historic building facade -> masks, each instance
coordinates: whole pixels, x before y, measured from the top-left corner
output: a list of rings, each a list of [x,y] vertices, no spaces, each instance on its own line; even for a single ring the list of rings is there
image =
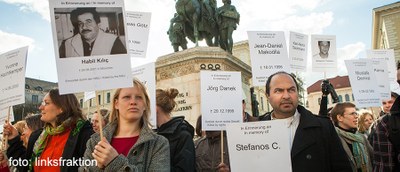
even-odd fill
[[[38,109],[42,101],[44,96],[47,94],[50,89],[58,87],[57,83],[50,82],[26,77],[25,80],[25,104],[24,104],[13,106],[14,117],[15,121],[18,121],[24,118],[27,114],[32,113],[39,113],[39,109]]]
[[[253,87],[253,98],[250,93],[251,87],[251,75],[250,54],[248,45],[248,41],[242,41],[234,44],[232,55],[224,51],[218,47],[196,47],[174,53],[169,54],[159,57],[156,62],[156,87],[161,89],[172,88],[178,89],[180,93],[175,100],[178,105],[172,114],[175,116],[184,116],[194,127],[198,116],[201,114],[200,99],[200,70],[223,71],[237,71],[242,73],[242,80],[243,98],[246,102],[246,111],[252,115],[252,103],[257,107],[260,115],[272,110],[265,94],[265,86],[257,87]],[[111,100],[115,90],[103,90],[97,92],[96,98],[97,98],[101,108],[111,109],[112,104]],[[84,113],[90,118],[97,107],[95,99],[84,101],[84,93],[77,93],[76,95],[80,103]]]
[[[400,60],[400,2],[397,2],[380,7],[373,9],[373,18],[372,39],[372,49],[394,49],[396,62]]]

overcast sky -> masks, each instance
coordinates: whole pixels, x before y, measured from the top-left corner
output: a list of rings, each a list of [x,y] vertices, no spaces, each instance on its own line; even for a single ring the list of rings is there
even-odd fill
[[[365,50],[371,48],[372,9],[381,6],[396,2],[395,0],[276,0],[231,0],[233,4],[241,15],[240,24],[233,35],[234,42],[247,40],[247,31],[286,31],[294,31],[306,34],[317,34],[336,35],[339,67],[338,73],[329,73],[327,77],[347,74],[344,64],[345,59],[365,58]],[[30,45],[27,63],[27,77],[57,82],[57,77],[49,14],[48,0],[0,0],[0,53],[24,46]],[[155,60],[159,57],[173,52],[167,33],[170,20],[175,12],[175,0],[125,0],[125,10],[130,11],[151,12],[152,16],[147,55],[146,59],[132,59],[132,66],[140,65]],[[302,74],[307,85],[311,85],[317,80],[323,78],[323,74],[308,72]],[[222,6],[222,0],[218,0],[218,6]],[[188,47],[194,47],[191,43]]]

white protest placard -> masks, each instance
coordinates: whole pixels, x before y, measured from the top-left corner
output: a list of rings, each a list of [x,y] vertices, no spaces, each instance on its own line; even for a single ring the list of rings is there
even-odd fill
[[[289,49],[289,56],[291,72],[292,71],[306,72],[307,70],[307,62],[308,42],[308,36],[304,34],[294,32],[290,32]]]
[[[315,72],[336,72],[337,70],[337,59],[336,40],[336,36],[332,35],[311,35],[312,60],[312,71]]]
[[[88,92],[84,92],[84,102],[85,102],[95,97],[95,93],[96,95],[95,91],[92,91]]]
[[[287,132],[287,125],[285,120],[273,120],[271,121],[256,122],[237,124],[233,124],[227,125],[227,138],[228,142],[230,166],[232,171],[248,171],[250,168],[252,172],[264,172],[268,167],[267,171],[282,172],[292,172],[290,147],[289,142],[289,135]]]
[[[241,72],[202,71],[200,73],[200,82],[201,102],[202,124],[202,130],[208,131],[225,130],[226,124],[237,123],[242,123],[242,91]]]
[[[345,60],[345,62],[349,76],[349,78],[356,105],[358,108],[369,107],[377,107],[381,106],[380,92],[379,91],[377,81],[373,69],[372,65],[372,61],[368,59],[359,59],[357,60]]]
[[[3,127],[5,123],[5,119],[6,120],[9,108],[10,107],[3,107],[5,108],[1,108],[0,111],[0,133],[3,132]],[[12,105],[10,108],[10,121],[8,122],[13,122],[14,120],[14,115]]]
[[[130,57],[127,51],[126,26],[124,20],[125,13],[123,0],[104,0],[100,1],[86,0],[52,0],[49,1],[53,39],[54,44],[60,94],[72,93],[97,90],[101,90],[125,87],[132,87],[132,81]]]
[[[131,57],[146,57],[146,53],[147,49],[149,33],[150,27],[151,13],[145,12],[137,12],[127,11],[126,19],[127,25],[127,30],[129,34],[128,40],[129,46],[128,51]]]
[[[389,80],[388,69],[386,61],[383,59],[372,59],[372,62],[373,70],[375,74],[378,86],[378,90],[382,100],[386,100],[391,99],[390,83]]]
[[[0,108],[3,108],[19,104],[25,103],[25,80],[26,62],[28,47],[24,47],[9,51],[0,55]]]
[[[134,78],[136,78],[142,82],[147,88],[148,93],[150,100],[150,112],[151,110],[150,122],[155,130],[156,126],[157,128],[156,121],[157,117],[156,116],[156,82],[155,67],[155,63],[153,62],[140,66],[136,67],[132,69],[132,74]]]
[[[392,49],[389,49],[385,50],[366,50],[367,58],[374,59],[383,59],[387,62],[388,78],[389,76],[390,88],[393,89],[394,89],[398,87],[397,80],[397,71],[395,59],[394,54],[394,50]]]
[[[266,81],[269,76],[279,71],[285,71],[289,72],[289,62],[286,44],[284,33],[283,31],[278,31],[274,32],[270,31],[248,31],[249,46],[251,59],[252,71],[253,86],[265,86]]]

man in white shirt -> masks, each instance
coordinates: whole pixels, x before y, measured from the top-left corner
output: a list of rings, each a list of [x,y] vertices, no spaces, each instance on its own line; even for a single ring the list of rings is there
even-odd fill
[[[259,118],[261,120],[286,120],[288,125],[288,132],[290,135],[292,168],[293,172],[304,171],[310,172],[333,171],[352,171],[349,161],[345,153],[332,123],[328,118],[314,115],[302,106],[298,105],[299,100],[298,93],[298,85],[294,76],[285,72],[278,72],[271,75],[268,79],[266,85],[266,95],[270,103],[273,108],[272,112],[267,113]]]

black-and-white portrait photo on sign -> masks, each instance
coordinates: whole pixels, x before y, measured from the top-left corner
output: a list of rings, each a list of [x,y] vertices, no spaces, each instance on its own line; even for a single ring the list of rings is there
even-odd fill
[[[315,55],[318,55],[319,57],[319,58],[323,59],[327,59],[329,57],[330,41],[318,41],[318,43],[319,53]]]
[[[312,71],[315,72],[336,72],[337,70],[337,62],[336,41],[336,36],[334,35],[311,35],[312,60]]]
[[[127,39],[129,35],[126,28],[124,0],[103,0],[99,1],[89,0],[50,0],[49,2],[53,39],[54,50],[58,77],[58,86],[60,90],[60,94],[65,94],[88,91],[130,87],[132,86],[132,77],[130,56],[127,52]]]
[[[57,39],[59,50],[59,58],[80,57],[89,56],[106,55],[127,54],[125,38],[125,33],[123,11],[122,7],[78,7],[76,8],[54,8],[55,27],[57,34]]]

